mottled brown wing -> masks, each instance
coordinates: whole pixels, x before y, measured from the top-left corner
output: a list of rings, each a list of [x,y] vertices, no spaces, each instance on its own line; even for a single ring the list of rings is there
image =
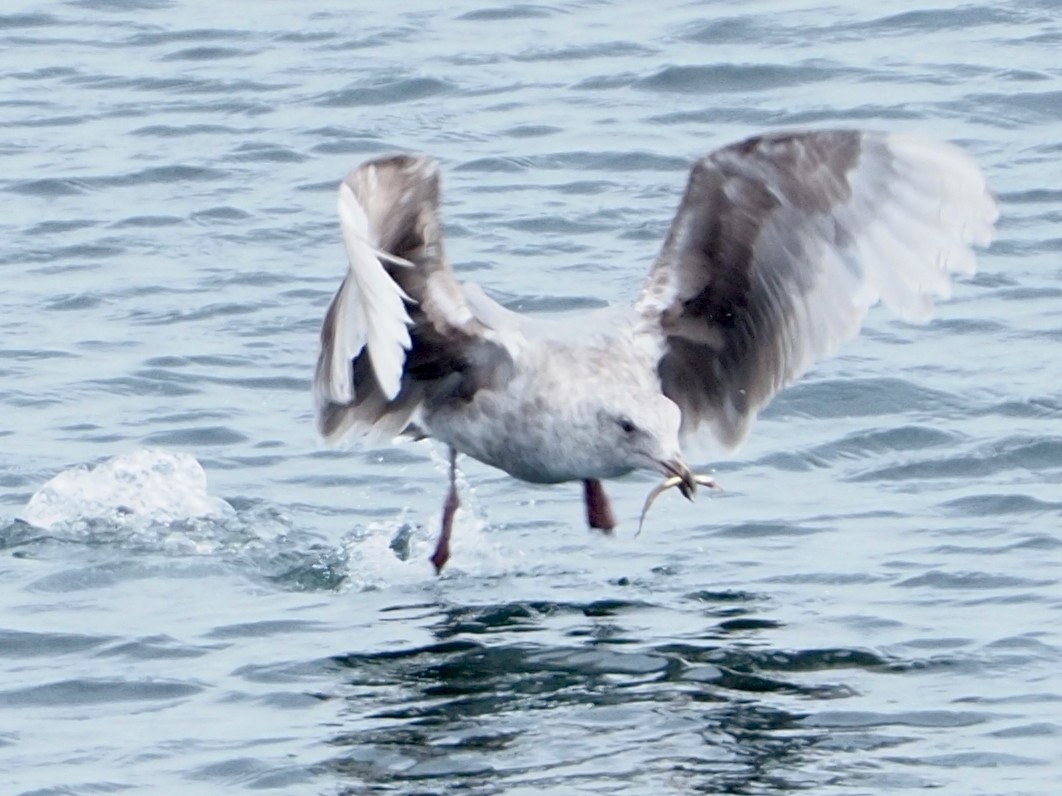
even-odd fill
[[[401,433],[424,402],[470,395],[493,377],[493,369],[508,359],[503,348],[494,342],[492,332],[472,315],[444,254],[438,215],[439,177],[435,162],[422,156],[400,154],[373,159],[350,172],[340,186],[337,206],[350,268],[329,308],[321,330],[321,346],[314,383],[319,432],[333,442],[351,429],[382,435]]]
[[[706,424],[725,447],[738,445],[756,413],[772,395],[856,333],[869,307],[880,299],[904,320],[925,321],[932,313],[932,299],[949,295],[951,273],[972,274],[976,267],[970,244],[988,244],[998,209],[978,167],[956,147],[911,136],[855,131],[819,131],[761,136],[712,152],[694,165],[679,209],[635,308],[640,317],[638,333],[659,346],[658,372],[663,391],[681,407],[684,438]]]

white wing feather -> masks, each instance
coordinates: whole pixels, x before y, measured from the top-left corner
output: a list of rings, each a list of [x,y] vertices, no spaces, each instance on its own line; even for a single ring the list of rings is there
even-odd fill
[[[350,402],[354,397],[351,363],[367,344],[377,383],[388,400],[393,400],[399,393],[405,355],[411,344],[408,328],[412,323],[404,303],[411,300],[389,275],[381,263],[374,245],[375,235],[369,224],[368,217],[349,186],[344,181],[340,186],[337,207],[349,263],[349,273],[337,298],[338,308],[334,338],[335,346],[328,388],[328,398],[338,403]]]

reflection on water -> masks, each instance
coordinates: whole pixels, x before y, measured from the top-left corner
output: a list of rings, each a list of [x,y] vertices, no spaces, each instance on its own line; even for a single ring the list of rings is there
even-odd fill
[[[859,768],[854,758],[911,744],[908,728],[968,727],[996,718],[988,711],[904,709],[885,714],[836,708],[856,693],[844,682],[850,669],[885,677],[928,664],[889,658],[863,648],[782,650],[765,647],[776,621],[757,615],[751,594],[700,595],[704,615],[733,616],[705,629],[706,643],[666,643],[647,647],[623,626],[650,605],[613,600],[581,604],[544,602],[446,608],[436,614],[429,605],[396,606],[393,610],[432,618],[430,625],[437,641],[422,647],[364,654],[352,653],[332,659],[344,681],[347,718],[331,743],[340,749],[327,765],[351,780],[386,787],[459,781],[472,792],[567,787],[580,782],[623,792],[663,781],[698,792],[725,793],[781,792],[854,779],[849,775],[829,774],[827,762],[838,769]],[[534,636],[543,622],[565,617],[569,643],[543,643]],[[871,764],[853,780],[872,787],[880,778]]]

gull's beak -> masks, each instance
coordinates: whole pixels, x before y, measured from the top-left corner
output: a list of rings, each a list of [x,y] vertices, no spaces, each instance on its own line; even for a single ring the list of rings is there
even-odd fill
[[[684,497],[692,501],[695,493],[698,482],[695,475],[680,455],[676,455],[673,459],[658,462],[667,477],[673,477],[678,479],[677,486]]]
[[[640,516],[638,533],[640,533],[647,513],[657,497],[665,491],[673,487],[678,487],[683,496],[692,501],[698,484],[712,489],[717,487],[714,479],[706,475],[699,475],[691,471],[681,456],[676,454],[671,460],[657,460],[657,465],[662,469],[666,476],[664,482],[655,487],[647,497]]]

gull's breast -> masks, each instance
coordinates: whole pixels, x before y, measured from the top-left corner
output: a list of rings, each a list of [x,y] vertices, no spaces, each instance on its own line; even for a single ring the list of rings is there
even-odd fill
[[[564,402],[544,399],[540,391],[527,389],[517,378],[507,389],[480,392],[470,401],[439,406],[424,417],[431,436],[462,453],[525,481],[546,484],[593,478],[601,479],[621,476],[631,471],[630,467],[618,466],[593,453],[599,446],[594,427],[578,412],[573,411]]]

